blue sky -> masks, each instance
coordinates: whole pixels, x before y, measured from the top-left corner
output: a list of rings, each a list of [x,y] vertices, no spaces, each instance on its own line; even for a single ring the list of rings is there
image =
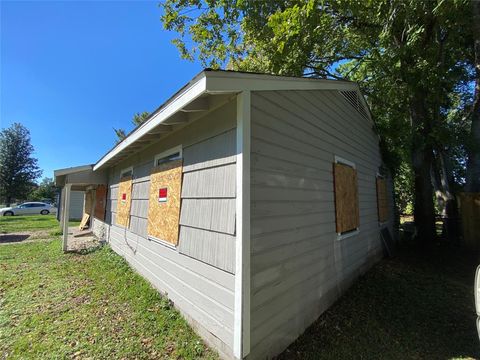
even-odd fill
[[[115,144],[114,126],[132,130],[131,119],[134,113],[154,110],[203,68],[199,64],[181,59],[177,50],[170,42],[175,34],[164,31],[160,19],[161,12],[157,2],[121,1],[33,2],[1,1],[0,127],[4,128],[15,122],[20,122],[30,130],[36,156],[45,176],[53,177],[53,169],[94,163]]]

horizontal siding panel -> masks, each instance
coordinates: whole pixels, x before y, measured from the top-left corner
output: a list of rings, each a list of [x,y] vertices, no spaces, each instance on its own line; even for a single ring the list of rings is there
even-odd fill
[[[286,159],[275,156],[270,156],[253,152],[251,155],[251,164],[252,176],[258,171],[285,174],[295,174],[296,176],[322,180],[327,179],[332,177],[332,165],[319,168],[312,164],[305,165],[299,164],[295,161],[287,161]],[[254,152],[256,149],[252,149]]]
[[[324,147],[326,152],[336,152],[341,151],[356,157],[362,156],[363,159],[368,160],[370,155],[374,155],[377,161],[379,160],[379,154],[372,154],[372,148],[367,144],[373,143],[378,145],[378,136],[375,140],[375,135],[372,130],[367,134],[348,132],[343,129],[335,130],[332,125],[339,127],[343,126],[339,121],[339,112],[331,113],[327,107],[323,107],[320,111],[313,112],[307,108],[300,107],[289,99],[281,98],[281,94],[276,94],[276,96],[268,95],[259,95],[254,104],[252,110],[259,113],[255,117],[261,119],[261,123],[267,126],[270,118],[270,124],[275,125],[276,120],[276,128],[292,132],[292,136],[298,138],[302,139],[312,144],[315,138],[322,140],[320,145]],[[345,146],[345,141],[353,145],[352,147]],[[352,121],[347,124],[352,127]],[[274,115],[270,111],[276,111]],[[305,98],[301,99],[305,102]],[[351,151],[354,149],[358,151]]]
[[[180,224],[202,229],[226,233],[231,235],[235,234],[235,217],[236,203],[235,199],[184,199],[182,202],[182,208],[180,220]]]
[[[116,226],[112,226],[111,233],[114,237],[128,248],[132,247],[134,250],[137,243],[145,251],[157,254],[159,258],[157,260],[158,266],[164,267],[168,272],[173,274],[189,284],[198,291],[204,290],[208,296],[223,306],[233,310],[234,275],[233,275],[179,253],[173,249],[155,241],[149,240]]]
[[[252,237],[265,231],[270,232],[283,230],[316,224],[335,224],[335,214],[331,213],[309,213],[311,214],[295,215],[291,215],[275,217],[256,218],[251,220],[251,231]]]
[[[141,164],[137,164],[133,166],[133,183],[139,182],[148,181],[150,177],[151,170],[154,165],[154,159],[152,156],[151,160],[148,161]]]
[[[319,224],[315,223],[316,224],[275,231],[268,231],[252,236],[252,253],[254,254],[262,252],[268,252],[278,247],[293,244],[309,238],[313,236],[320,236],[329,237],[335,235],[335,225],[330,223]]]
[[[172,272],[168,272],[165,268],[160,266],[162,259],[158,252],[152,252],[144,249],[140,243],[134,256],[132,251],[127,249],[123,251],[127,261],[158,288],[162,292],[166,293],[170,299],[174,302],[175,306],[198,322],[209,331],[213,333],[225,343],[229,346],[233,346],[233,310],[230,310],[211,301],[205,294],[205,289],[197,290],[190,287],[191,283],[206,285],[199,277],[187,282],[176,276],[178,273]],[[112,248],[117,249],[118,244]]]
[[[272,216],[276,216],[295,215],[312,213],[329,212],[334,211],[334,203],[326,201],[321,202],[315,201],[286,201],[280,200],[278,201],[258,201],[252,202],[251,211],[251,216],[254,218]]]
[[[276,129],[269,128],[262,123],[252,123],[252,131],[255,135],[254,139],[263,139],[263,142],[267,143],[272,141],[267,139],[277,139],[277,141],[273,144],[297,153],[323,161],[331,164],[334,160],[333,154],[340,156],[348,160],[355,158],[355,162],[357,166],[361,166],[365,169],[375,172],[378,171],[378,167],[373,164],[366,154],[364,158],[359,157],[354,152],[348,153],[340,148],[333,148],[325,143],[325,139],[318,138],[314,138],[310,141],[300,138],[302,137],[295,138],[289,132],[281,133]]]
[[[334,195],[332,191],[325,190],[325,191],[316,190],[290,189],[287,192],[285,188],[278,187],[266,186],[257,185],[253,187],[252,186],[251,195],[254,201],[259,201],[275,199],[293,201],[325,201],[334,202]]]
[[[224,133],[187,147],[183,148],[184,166],[183,171],[187,172],[232,163],[236,161],[236,130],[234,129]]]
[[[185,226],[181,226],[180,231],[179,251],[183,254],[188,255],[231,273],[234,273],[235,269],[235,236],[226,234],[198,229]]]
[[[209,168],[198,171],[186,172],[183,177],[182,192],[182,198],[235,198],[236,194],[236,163]]]
[[[252,184],[253,186],[260,185],[302,189],[321,190],[329,190],[333,189],[333,175],[327,176],[322,180],[306,178],[293,174],[289,174],[275,173],[255,170],[251,178]]]

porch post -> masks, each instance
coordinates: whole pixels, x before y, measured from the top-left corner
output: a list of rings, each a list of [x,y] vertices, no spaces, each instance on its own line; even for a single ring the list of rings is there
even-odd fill
[[[60,217],[59,219],[60,223],[60,227],[62,230],[63,231],[64,222],[65,216],[64,212],[65,194],[65,185],[61,190],[60,200],[58,206],[58,210],[60,213]]]
[[[66,184],[64,188],[65,192],[64,196],[63,221],[63,250],[65,253],[68,249],[68,231],[70,215],[69,212],[70,205],[71,191],[71,184]]]

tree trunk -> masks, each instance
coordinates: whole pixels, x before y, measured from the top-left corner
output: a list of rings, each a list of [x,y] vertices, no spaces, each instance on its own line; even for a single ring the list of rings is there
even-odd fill
[[[12,200],[11,196],[7,196],[6,199],[6,207],[10,207],[11,205],[11,200]]]
[[[412,165],[414,173],[414,217],[417,236],[423,246],[426,246],[433,243],[436,237],[435,224],[435,213],[433,199],[433,190],[431,174],[433,155],[432,149],[429,143],[428,135],[430,134],[431,130],[425,105],[424,93],[418,92],[410,102],[410,112],[412,120]]]
[[[474,0],[472,1],[473,13],[473,32],[475,55],[475,70],[476,76],[474,101],[472,110],[471,137],[471,145],[469,150],[469,154],[467,166],[466,183],[465,190],[468,192],[480,192],[480,2]]]
[[[454,241],[458,241],[459,230],[458,226],[459,216],[458,208],[454,188],[454,181],[451,168],[450,161],[448,157],[443,150],[439,150],[434,160],[432,168],[432,181],[437,201],[438,206],[442,211],[442,216],[444,219],[443,236],[448,239]]]

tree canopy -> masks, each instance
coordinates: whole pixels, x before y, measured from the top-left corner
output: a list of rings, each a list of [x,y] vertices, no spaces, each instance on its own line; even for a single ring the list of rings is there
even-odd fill
[[[29,200],[41,201],[44,200],[55,201],[57,193],[57,188],[53,179],[46,176],[35,189],[31,192],[29,196]]]
[[[417,1],[413,0],[309,0],[305,1],[195,0],[167,0],[163,5],[162,21],[165,28],[179,33],[174,42],[183,57],[189,59],[198,57],[205,66],[217,68],[225,65],[233,69],[288,75],[328,78],[344,78],[358,82],[367,97],[381,140],[380,144],[384,160],[395,177],[397,189],[404,192],[402,183],[411,184],[412,196],[403,196],[403,200],[412,198],[419,238],[431,243],[435,235],[434,190],[445,209],[451,209],[446,204],[454,204],[453,188],[465,182],[465,165],[469,142],[465,140],[469,134],[473,98],[472,83],[475,78],[471,3],[466,0]]]
[[[14,198],[19,199],[25,199],[31,190],[35,181],[42,173],[38,166],[38,160],[33,157],[34,149],[32,145],[29,130],[19,123],[14,123],[8,128],[3,129],[0,133],[0,197],[5,200],[8,207]]]
[[[140,113],[135,113],[132,119],[132,124],[136,127],[137,127],[143,123],[149,118],[150,114],[149,112],[144,112]],[[116,141],[117,143],[123,140],[127,136],[127,132],[124,129],[120,128],[118,129],[114,128],[115,133],[117,137]]]

